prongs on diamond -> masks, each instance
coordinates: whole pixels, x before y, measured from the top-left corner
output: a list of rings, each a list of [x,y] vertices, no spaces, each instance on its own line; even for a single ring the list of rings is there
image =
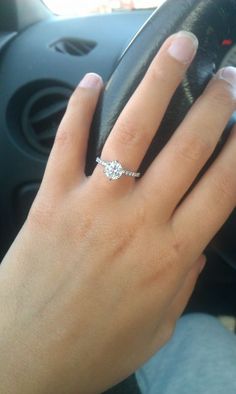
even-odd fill
[[[103,160],[98,157],[96,158],[96,162],[104,167],[104,173],[108,178],[110,181],[119,179],[122,175],[133,177],[137,177],[136,178],[140,176],[140,173],[133,172],[123,168],[121,164],[117,160],[111,161],[107,161]]]

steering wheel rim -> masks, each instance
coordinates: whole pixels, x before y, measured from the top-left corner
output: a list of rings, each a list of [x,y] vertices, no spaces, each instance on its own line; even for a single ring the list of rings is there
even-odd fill
[[[168,0],[162,6],[153,13],[131,42],[121,57],[117,66],[111,76],[102,95],[94,119],[89,144],[86,173],[90,174],[94,169],[96,157],[101,153],[104,144],[118,116],[143,77],[153,58],[166,38],[175,32],[182,30],[187,30],[196,34],[199,40],[199,50],[194,61],[172,99],[161,125],[139,169],[143,173],[168,140],[198,96],[199,96],[214,73],[219,68],[228,48],[222,46],[224,39],[236,36],[233,17],[236,13],[236,0],[229,0],[225,2],[221,0],[180,0],[176,2]],[[236,249],[232,234],[236,226],[236,211],[234,211],[227,222],[213,240],[209,246],[229,264],[236,269]],[[196,180],[205,172],[222,148],[229,134],[234,120],[231,118],[214,153]]]

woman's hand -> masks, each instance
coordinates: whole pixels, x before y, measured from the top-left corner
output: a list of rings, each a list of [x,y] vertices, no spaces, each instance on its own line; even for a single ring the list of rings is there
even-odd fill
[[[234,208],[236,197],[236,139],[234,130],[221,154],[191,192],[183,199],[190,186],[213,151],[228,120],[235,108],[236,72],[232,67],[218,73],[192,108],[171,139],[140,180],[125,176],[111,182],[103,172],[103,167],[99,164],[90,178],[86,178],[84,174],[87,141],[92,118],[103,83],[97,75],[86,75],[72,96],[56,137],[41,187],[25,224],[4,260],[0,270],[0,337],[1,342],[0,365],[0,393],[17,394],[74,394],[99,393],[129,375],[143,363],[170,338],[176,321],[184,308],[204,263],[203,250]],[[105,160],[119,160],[125,168],[136,171],[140,164],[173,95],[196,51],[198,41],[189,35],[182,33],[169,37],[153,61],[145,77],[121,114],[104,147],[101,157]]]

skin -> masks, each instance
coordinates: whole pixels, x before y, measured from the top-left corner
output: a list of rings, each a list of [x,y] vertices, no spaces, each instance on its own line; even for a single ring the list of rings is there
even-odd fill
[[[0,389],[1,394],[86,394],[99,393],[128,376],[164,345],[172,335],[176,321],[183,311],[205,262],[203,250],[235,207],[236,195],[236,135],[234,130],[220,155],[187,197],[182,198],[213,151],[226,123],[235,108],[235,91],[232,85],[220,78],[215,77],[194,105],[171,139],[140,180],[124,177],[112,182],[105,177],[102,166],[98,165],[92,175],[86,179],[84,172],[87,142],[91,121],[102,86],[101,80],[97,77],[97,85],[89,88],[79,86],[71,97],[68,108],[59,128],[40,189],[25,223],[0,267],[0,368],[1,372]],[[120,116],[106,143],[101,156],[107,160],[119,159],[124,167],[136,170],[141,162],[166,109],[171,97],[184,75],[189,64],[179,62],[168,54],[168,50],[174,38],[170,36],[153,61],[146,75]]]

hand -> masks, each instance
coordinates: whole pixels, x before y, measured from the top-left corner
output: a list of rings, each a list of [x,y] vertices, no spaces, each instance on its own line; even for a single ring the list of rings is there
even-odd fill
[[[108,181],[101,165],[97,165],[91,177],[86,178],[84,174],[87,141],[92,118],[103,83],[97,75],[87,75],[71,97],[68,108],[59,128],[40,189],[27,220],[4,260],[0,270],[0,334],[1,342],[0,365],[0,393],[60,394],[99,393],[127,376],[143,363],[171,337],[177,317],[182,313],[204,263],[203,250],[233,210],[236,198],[236,139],[234,130],[220,155],[191,192],[182,200],[193,181],[213,151],[228,119],[235,108],[236,72],[232,67],[218,73],[194,105],[173,136],[140,180],[125,176],[115,181]],[[119,160],[126,169],[137,170],[173,95],[196,51],[196,41],[189,36],[179,34],[169,37],[153,61],[145,77],[121,114],[104,147],[101,157],[105,160]]]

